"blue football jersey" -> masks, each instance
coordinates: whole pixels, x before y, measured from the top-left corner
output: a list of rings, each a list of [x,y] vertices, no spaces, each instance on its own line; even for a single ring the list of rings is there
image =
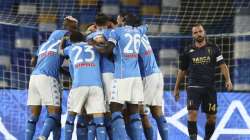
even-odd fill
[[[113,73],[114,71],[114,63],[106,57],[104,56],[102,56],[101,59],[101,72],[104,73]],[[89,40],[97,38],[98,36],[102,36],[103,37],[107,40],[108,40],[111,30],[112,29],[105,29],[101,30],[96,30],[98,31],[91,33],[92,34],[88,35],[87,40]]]
[[[49,39],[38,48],[36,55],[38,58],[37,63],[32,73],[32,75],[45,75],[53,77],[57,79],[59,78],[59,69],[63,62],[63,57],[59,55],[58,50],[59,52],[59,45],[61,41],[61,39],[69,32],[65,30],[56,30],[50,35]]]
[[[69,56],[70,61],[72,65],[73,78],[72,76],[73,81],[72,88],[76,88],[82,86],[102,86],[102,82],[100,74],[100,56],[96,49],[92,46],[91,46],[84,42],[80,42],[82,43],[76,43],[69,46],[64,49],[64,55]]]
[[[160,72],[159,68],[156,61],[153,51],[147,36],[144,34],[141,39],[141,46],[139,52],[140,57],[139,62],[141,74],[142,78],[143,77],[150,75],[153,73],[157,73]]]
[[[138,62],[138,56],[139,50],[141,43],[141,37],[145,32],[133,27],[129,26],[124,26],[122,27],[117,27],[116,29],[112,30],[110,34],[109,41],[113,42],[116,46],[113,50],[115,65],[114,77],[119,79],[131,77],[139,77],[141,76]]]

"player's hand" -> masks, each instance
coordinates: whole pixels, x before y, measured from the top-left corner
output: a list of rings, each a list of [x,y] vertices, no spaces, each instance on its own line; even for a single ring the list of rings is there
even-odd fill
[[[87,30],[93,32],[97,31],[96,30],[96,25],[92,25],[90,26],[89,26]]]
[[[179,88],[175,88],[174,91],[174,95],[176,103],[178,101],[180,97],[179,92]]]
[[[229,92],[230,91],[233,89],[232,82],[231,81],[227,81],[225,84],[225,86]]]

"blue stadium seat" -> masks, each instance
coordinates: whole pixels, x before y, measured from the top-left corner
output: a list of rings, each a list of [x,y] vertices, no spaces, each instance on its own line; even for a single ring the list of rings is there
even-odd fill
[[[121,6],[120,9],[121,12],[129,12],[135,15],[140,15],[140,10],[139,6]]]
[[[102,0],[103,4],[112,4],[119,5],[121,3],[117,0],[103,0],[103,2]]]
[[[156,5],[160,6],[161,4],[161,0],[141,0],[141,4],[144,5]]]

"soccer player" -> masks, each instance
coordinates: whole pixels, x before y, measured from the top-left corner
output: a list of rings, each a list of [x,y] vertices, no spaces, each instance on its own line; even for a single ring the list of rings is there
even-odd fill
[[[143,89],[139,66],[138,61],[138,54],[140,46],[141,40],[142,32],[136,28],[132,27],[135,17],[131,14],[129,14],[124,17],[125,25],[126,26],[118,27],[111,31],[108,41],[103,47],[95,47],[102,53],[108,55],[113,54],[114,56],[115,71],[114,72],[114,79],[112,83],[112,90],[110,102],[110,107],[112,115],[112,130],[113,128],[112,137],[115,140],[125,140],[129,138],[126,132],[125,127],[122,111],[123,104],[127,103],[127,107],[129,112],[131,113],[129,117],[130,121],[131,135],[131,140],[141,140],[143,137],[143,132],[140,115],[139,114],[139,109],[138,105],[144,100],[143,93]]]
[[[197,120],[197,111],[201,105],[202,112],[206,113],[207,122],[205,128],[205,140],[209,140],[213,133],[215,129],[216,118],[217,106],[217,97],[215,87],[215,67],[219,66],[220,70],[223,74],[226,80],[225,85],[228,91],[232,90],[232,84],[231,82],[228,68],[224,61],[223,57],[219,48],[215,45],[208,42],[207,43],[205,30],[201,24],[197,24],[192,27],[192,35],[195,42],[193,45],[184,47],[180,54],[179,61],[180,59],[180,64],[174,91],[174,94],[176,101],[179,99],[179,88],[181,80],[183,80],[185,75],[188,75],[189,78],[187,92],[187,97],[188,119],[188,129],[189,135],[191,140],[197,140],[197,128],[196,124]]]
[[[110,138],[112,136],[111,133],[112,132],[111,128],[111,124],[110,119],[111,121],[111,116],[109,107],[109,103],[111,91],[111,87],[110,83],[112,83],[114,70],[114,64],[112,60],[112,56],[101,56],[101,71],[102,75],[103,85],[105,96],[106,107],[105,120],[105,125],[109,134]],[[117,23],[110,18],[104,14],[101,13],[97,15],[96,18],[95,28],[90,29],[93,31],[95,31],[87,36],[87,40],[91,42],[94,41],[97,43],[103,43],[108,40],[111,30],[115,27]]]
[[[158,129],[160,133],[162,140],[167,140],[168,138],[168,129],[167,122],[164,115],[162,111],[163,101],[164,83],[162,74],[160,71],[158,66],[151,46],[147,36],[148,35],[144,34],[141,39],[141,46],[139,52],[140,57],[139,58],[139,63],[142,79],[143,77],[143,84],[144,90],[143,88],[144,96],[144,105],[150,106],[150,110],[153,116],[157,123]],[[148,120],[147,115],[143,113],[145,109],[141,109],[141,114],[143,122],[144,130],[147,140],[153,140],[153,129]],[[137,27],[142,29],[144,25]],[[140,26],[140,23],[138,19],[138,23]]]
[[[88,115],[91,114],[93,115],[93,121],[95,125],[96,129],[96,134],[97,140],[107,140],[108,138],[104,124],[104,119],[103,114],[105,111],[104,95],[103,94],[102,84],[100,72],[100,57],[99,53],[95,49],[95,48],[88,44],[84,42],[82,42],[84,37],[80,32],[73,32],[70,36],[70,40],[73,44],[65,48],[61,53],[66,56],[68,56],[73,66],[73,81],[72,88],[69,95],[67,104],[68,112],[65,128],[65,140],[71,140],[74,127],[74,121],[77,114],[81,113],[82,107],[83,105]]]
[[[31,75],[29,84],[28,99],[27,104],[31,110],[31,115],[28,120],[26,128],[25,140],[32,140],[35,132],[36,126],[37,121],[38,121],[42,105],[46,105],[48,112],[47,118],[46,119],[41,133],[39,138],[40,140],[47,139],[51,131],[59,130],[54,135],[54,139],[60,139],[60,127],[61,109],[60,107],[61,103],[61,94],[59,82],[59,70],[61,65],[64,59],[58,55],[59,45],[60,41],[67,33],[72,31],[77,28],[77,20],[70,16],[64,19],[64,24],[65,30],[57,30],[52,33],[47,41],[41,45],[38,49],[36,56],[32,57],[31,64],[35,67]]]

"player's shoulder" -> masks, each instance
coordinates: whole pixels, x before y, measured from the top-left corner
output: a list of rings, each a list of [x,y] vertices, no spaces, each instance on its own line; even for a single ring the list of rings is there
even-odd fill
[[[55,39],[56,40],[61,38],[66,34],[69,32],[66,30],[56,30],[52,32],[49,38],[49,41],[51,39]]]
[[[220,49],[218,45],[214,43],[210,42],[208,42],[207,45],[207,47],[209,47],[215,50],[216,50]]]

